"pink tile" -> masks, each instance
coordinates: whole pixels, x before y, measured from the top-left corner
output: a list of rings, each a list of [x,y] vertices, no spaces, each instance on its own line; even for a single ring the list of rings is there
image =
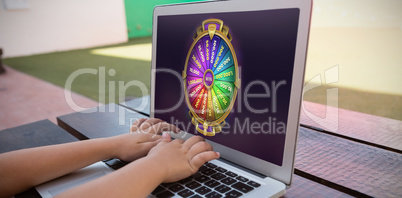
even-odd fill
[[[59,87],[37,78],[20,72],[9,67],[5,67],[7,73],[0,74],[0,130],[25,124],[44,119],[48,119],[57,124],[56,117],[58,116],[75,112],[67,103],[65,97],[65,92],[64,88]],[[76,93],[72,93],[72,97],[75,103],[81,107],[90,108],[98,106],[98,102]]]

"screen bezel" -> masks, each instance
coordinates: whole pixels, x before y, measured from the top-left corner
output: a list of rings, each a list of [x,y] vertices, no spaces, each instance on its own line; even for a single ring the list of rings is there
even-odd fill
[[[255,0],[239,0],[237,1],[210,1],[195,3],[179,4],[158,6],[154,8],[153,23],[152,47],[151,92],[151,108],[150,117],[154,118],[155,87],[156,55],[158,16],[196,14],[234,12],[251,11],[272,10],[290,8],[298,8],[300,11],[297,36],[294,65],[293,71],[290,100],[286,133],[282,167],[244,153],[227,147],[212,141],[207,141],[213,145],[215,151],[221,152],[221,157],[252,170],[278,180],[288,185],[291,184],[293,172],[297,138],[297,134],[299,126],[299,119],[302,96],[308,41],[312,4],[311,0],[294,1],[290,0],[273,1]],[[191,134],[182,131],[178,137],[184,137],[188,138],[192,136]],[[185,136],[181,134],[185,133]]]

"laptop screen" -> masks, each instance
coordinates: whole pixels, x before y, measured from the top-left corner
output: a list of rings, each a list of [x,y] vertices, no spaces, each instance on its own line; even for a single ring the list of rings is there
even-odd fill
[[[158,16],[156,48],[156,59],[154,116],[162,119],[190,133],[203,136],[207,139],[282,167],[293,71],[299,16],[299,9],[295,8],[271,10],[178,15]]]

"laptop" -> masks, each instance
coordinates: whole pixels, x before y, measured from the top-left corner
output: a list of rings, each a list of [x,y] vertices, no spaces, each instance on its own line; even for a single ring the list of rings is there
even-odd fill
[[[148,197],[281,197],[291,185],[293,172],[305,67],[312,4],[310,0],[295,1],[291,0],[272,1],[260,0],[234,0],[232,1],[215,1],[157,6],[154,10],[151,85],[151,108],[150,117],[160,118],[182,129],[178,134],[171,134],[173,138],[187,139],[195,135],[202,136],[221,154],[221,158],[204,164],[196,174],[177,182],[159,185]],[[125,165],[118,160],[112,159],[96,163],[63,177],[36,187],[42,197],[51,197],[71,188],[100,177]]]
[[[237,1],[221,1],[159,6],[154,9],[153,28],[151,99],[151,117],[160,118],[184,130],[178,134],[171,134],[175,138],[186,139],[194,135],[203,136],[221,155],[221,159],[212,161],[203,167],[200,174],[176,184],[172,188],[162,184],[154,195],[162,194],[178,196],[189,194],[210,197],[235,197],[239,196],[260,197],[279,197],[285,193],[285,189],[291,185],[302,95],[312,2],[308,0],[297,1],[291,0],[271,1],[261,0]],[[192,183],[198,183],[197,187],[193,187]]]

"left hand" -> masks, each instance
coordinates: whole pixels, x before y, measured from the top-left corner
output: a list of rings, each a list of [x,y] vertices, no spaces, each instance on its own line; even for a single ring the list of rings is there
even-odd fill
[[[159,119],[153,118],[151,119],[143,118],[135,121],[131,126],[129,134],[120,135],[112,138],[116,143],[117,148],[114,156],[119,159],[125,161],[133,161],[147,155],[149,151],[161,141],[161,133],[164,131],[172,131],[176,133],[180,132],[180,129]]]
[[[180,133],[180,129],[175,126],[171,124],[169,124],[160,119],[156,118],[152,118],[150,119],[146,118],[142,118],[137,120],[132,124],[132,125],[130,129],[130,133],[135,132],[142,132],[156,134],[160,134],[164,131],[172,131],[176,133]]]

